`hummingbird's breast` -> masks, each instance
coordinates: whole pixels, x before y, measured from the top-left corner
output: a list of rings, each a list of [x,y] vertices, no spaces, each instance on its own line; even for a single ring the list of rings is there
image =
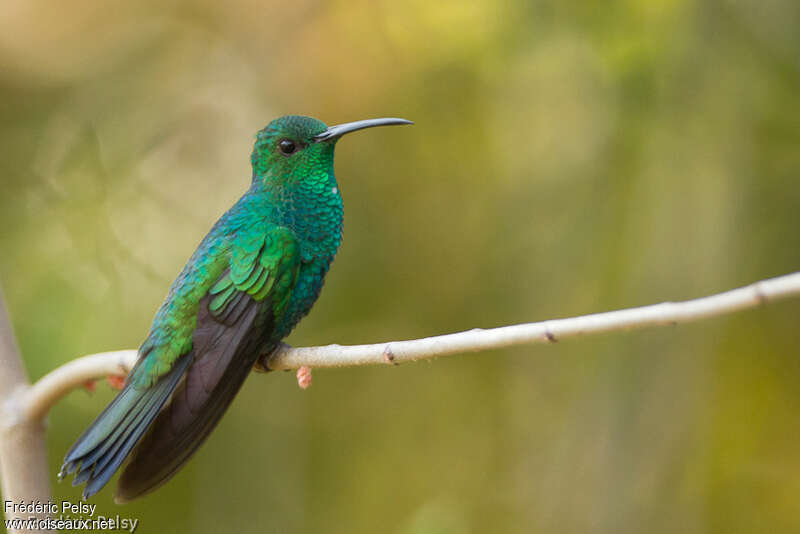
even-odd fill
[[[281,215],[281,224],[289,228],[294,234],[298,241],[302,261],[297,281],[285,313],[276,328],[275,337],[279,339],[285,337],[303,316],[308,313],[319,295],[324,283],[324,279],[341,243],[343,226],[343,203],[333,173],[321,176],[319,180],[305,180],[284,199],[286,210]]]

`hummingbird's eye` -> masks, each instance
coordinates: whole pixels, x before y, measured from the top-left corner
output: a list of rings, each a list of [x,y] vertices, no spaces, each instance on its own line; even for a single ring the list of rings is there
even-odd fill
[[[288,156],[295,152],[297,148],[295,142],[289,139],[283,139],[278,142],[278,147],[281,153]]]

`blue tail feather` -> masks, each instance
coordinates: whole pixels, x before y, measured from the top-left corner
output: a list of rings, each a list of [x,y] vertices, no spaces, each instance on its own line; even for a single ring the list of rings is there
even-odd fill
[[[72,485],[87,483],[83,493],[84,500],[98,492],[109,480],[152,424],[159,412],[178,384],[192,359],[192,354],[188,354],[175,362],[172,369],[155,384],[147,389],[138,389],[133,386],[133,381],[129,381],[123,389],[76,442],[66,455],[59,477],[77,472]]]

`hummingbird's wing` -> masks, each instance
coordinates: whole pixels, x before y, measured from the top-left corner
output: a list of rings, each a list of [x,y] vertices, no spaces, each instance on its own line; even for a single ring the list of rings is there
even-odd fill
[[[171,402],[158,416],[151,432],[136,449],[119,482],[115,499],[119,502],[129,501],[156,488],[171,478],[198,448],[213,429],[242,385],[270,334],[276,321],[283,313],[289,301],[301,263],[297,243],[290,231],[279,226],[267,234],[259,248],[258,240],[233,255],[230,267],[212,287],[201,304],[193,337],[194,361],[187,373],[186,378],[173,395]]]
[[[118,500],[129,500],[153,489],[170,478],[198,447],[211,431],[241,386],[278,318],[286,308],[296,281],[300,263],[298,246],[291,232],[284,227],[273,227],[265,233],[262,228],[238,234],[226,251],[227,265],[219,278],[199,296],[195,327],[189,344],[178,339],[177,344],[187,345],[187,349],[171,361],[163,357],[162,344],[168,351],[176,345],[176,340],[167,338],[155,346],[146,344],[149,352],[139,360],[124,388],[76,442],[66,456],[62,473],[77,472],[73,485],[87,482],[83,498],[93,495],[103,487],[135,447],[132,460],[119,482]],[[171,394],[171,402],[162,409]],[[149,435],[139,443],[149,429]]]

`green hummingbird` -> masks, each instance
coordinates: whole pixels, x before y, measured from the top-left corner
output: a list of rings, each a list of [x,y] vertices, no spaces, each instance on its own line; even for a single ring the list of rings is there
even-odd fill
[[[319,120],[301,116],[286,116],[275,120],[258,133],[252,155],[252,184],[245,194],[215,223],[172,284],[166,298],[156,314],[149,333],[139,350],[137,362],[127,377],[124,387],[67,452],[58,478],[75,473],[73,485],[85,483],[84,500],[100,490],[130,455],[131,459],[120,478],[115,500],[124,503],[150,492],[171,478],[186,462],[208,436],[231,403],[260,354],[272,352],[314,304],[342,239],[343,203],[334,174],[334,146],[343,135],[365,128],[412,123],[404,119],[386,118],[359,121],[328,127]]]

